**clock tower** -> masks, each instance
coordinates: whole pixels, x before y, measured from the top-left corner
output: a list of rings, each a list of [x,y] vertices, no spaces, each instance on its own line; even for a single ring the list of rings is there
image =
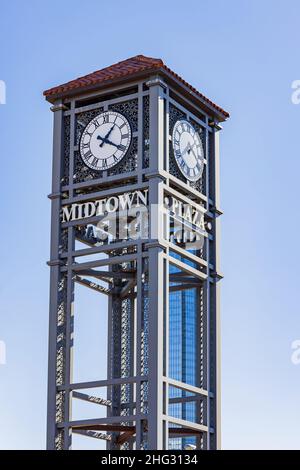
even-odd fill
[[[229,117],[228,113],[190,85],[165,65],[162,60],[139,55],[45,91],[44,95],[51,104],[54,120],[53,159],[51,205],[50,298],[47,443],[48,449],[71,449],[73,435],[103,441],[107,449],[213,449],[220,448],[220,377],[219,244],[219,139],[220,123]],[[95,381],[73,381],[73,353],[76,342],[77,285],[99,297],[99,339],[102,324],[106,329],[107,348],[96,360],[99,370],[106,373]],[[97,406],[94,417],[75,418],[73,411],[78,401],[94,410]],[[85,310],[90,308],[85,296]]]

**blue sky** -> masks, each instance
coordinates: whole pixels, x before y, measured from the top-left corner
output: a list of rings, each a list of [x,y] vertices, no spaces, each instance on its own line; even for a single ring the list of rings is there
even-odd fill
[[[51,185],[52,114],[42,96],[42,90],[138,54],[161,57],[169,66],[197,88],[231,113],[231,119],[224,126],[221,141],[222,249],[222,269],[225,277],[222,283],[222,431],[224,448],[300,448],[300,367],[291,363],[291,342],[300,338],[298,247],[300,225],[298,205],[299,195],[299,141],[300,107],[291,102],[291,82],[299,78],[300,5],[298,1],[258,0],[173,1],[129,2],[77,1],[3,1],[1,5],[0,26],[1,53],[0,77],[7,85],[7,104],[0,107],[1,163],[1,196],[0,340],[5,341],[7,350],[7,365],[0,365],[0,448],[45,448],[48,306],[49,271],[46,265],[49,255],[50,202],[47,198]],[[88,340],[92,345],[87,354],[97,355],[96,334],[84,327],[82,345]],[[101,327],[96,300],[92,299],[88,315]],[[101,365],[97,364],[88,372],[90,379],[99,376]],[[82,370],[78,361],[77,372]]]

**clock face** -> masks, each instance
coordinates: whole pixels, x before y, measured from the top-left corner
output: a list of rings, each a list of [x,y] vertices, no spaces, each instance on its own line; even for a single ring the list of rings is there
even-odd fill
[[[118,112],[108,111],[98,115],[91,120],[84,130],[80,142],[80,154],[85,164],[93,170],[104,170],[114,167],[124,157],[129,147],[131,140],[131,129],[127,119]]]
[[[187,179],[191,181],[197,181],[202,175],[204,163],[204,153],[202,143],[199,135],[189,121],[185,120],[180,120],[175,123],[173,131],[172,138],[175,159],[180,170]]]

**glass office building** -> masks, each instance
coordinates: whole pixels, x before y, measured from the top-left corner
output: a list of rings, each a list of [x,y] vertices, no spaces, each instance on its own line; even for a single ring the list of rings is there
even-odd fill
[[[197,349],[196,345],[197,337],[197,288],[186,289],[188,290],[170,292],[169,301],[169,374],[170,378],[192,385],[196,385],[196,359]],[[174,403],[169,404],[169,414],[175,417],[190,421],[194,421],[196,417],[196,401],[184,401],[176,403],[176,399],[182,398],[184,399],[192,394],[170,386],[169,393],[169,397]],[[183,438],[169,439],[169,449],[182,449],[188,444],[196,444],[196,439],[192,436]],[[170,265],[170,274],[179,272],[174,266]]]

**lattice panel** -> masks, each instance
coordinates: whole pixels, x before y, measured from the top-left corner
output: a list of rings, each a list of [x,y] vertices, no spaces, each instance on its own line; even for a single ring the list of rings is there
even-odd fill
[[[76,114],[75,125],[75,145],[79,145],[82,133],[89,122],[104,111],[102,107],[96,109]]]
[[[185,119],[187,119],[187,115],[172,104],[170,102],[169,109],[169,134],[172,135],[174,126],[178,120]]]
[[[56,371],[56,381],[57,385],[62,385],[65,380],[65,357],[64,359],[65,352],[66,330],[66,315],[67,293],[67,276],[62,274],[58,287],[58,298],[57,321],[57,348]]]
[[[108,170],[108,176],[116,175],[124,173],[129,173],[136,170],[137,169],[138,161],[138,138],[133,136],[132,141],[130,147],[128,151],[121,161],[114,167]]]
[[[68,229],[66,228],[61,230],[60,238],[60,242],[59,251],[61,253],[66,252],[68,249]]]
[[[130,299],[122,300],[121,323],[121,377],[127,377],[131,375],[132,365],[131,337],[132,323],[132,302]],[[127,404],[132,402],[131,397],[131,392],[132,384],[122,384],[121,387],[121,404]],[[123,416],[129,415],[131,412],[130,406],[122,409],[121,414]]]
[[[138,99],[133,99],[120,103],[118,103],[109,105],[108,109],[111,110],[118,112],[125,116],[129,122],[131,127],[132,132],[137,132],[138,130]]]
[[[206,315],[204,297],[204,289],[202,286],[199,290],[199,324],[198,328],[199,334],[198,338],[199,350],[199,382],[200,382],[198,386],[201,388],[206,388],[206,384],[205,369],[206,371],[205,363],[206,357],[205,350],[205,329],[206,319],[205,317]]]
[[[148,375],[149,369],[149,305],[150,307],[149,298],[149,283],[148,274],[149,262],[148,258],[143,258],[142,289],[142,302],[143,306],[142,311],[141,341],[141,375]],[[148,391],[149,389],[147,381],[141,383],[141,412],[147,415],[148,411]]]
[[[148,168],[149,166],[149,96],[144,96],[143,99],[143,168]]]
[[[149,301],[148,266],[148,258],[145,258],[143,261],[142,287],[142,300],[143,304],[142,325],[141,350],[141,371],[142,375],[148,375],[149,351],[149,345],[148,341],[149,337]]]
[[[56,385],[63,385],[65,381],[65,364],[66,342],[66,322],[67,288],[67,276],[62,274],[58,286],[58,296],[57,319],[57,338],[56,361]],[[63,422],[65,417],[64,414],[65,392],[61,391],[56,393],[56,415],[55,417],[56,423]],[[64,431],[58,430],[56,435],[55,444],[57,449],[63,449],[64,441]]]
[[[99,114],[103,112],[103,108],[98,108],[96,109],[80,113],[76,115],[75,124],[75,145],[78,150],[74,150],[74,169],[73,182],[76,183],[87,181],[97,178],[102,178],[102,172],[93,170],[86,166],[81,158],[79,148],[80,140],[83,131],[88,123]]]
[[[63,429],[59,429],[57,432],[55,439],[55,450],[63,450],[64,448],[64,431]]]
[[[208,138],[208,154],[207,159],[208,157],[209,173],[208,171],[209,196],[214,202],[215,204],[215,181],[214,177],[215,167],[215,163],[214,146],[213,141],[215,136],[214,135],[214,131],[209,133]]]
[[[70,116],[64,116],[64,125],[63,123],[64,129],[64,156],[61,169],[62,173],[61,182],[63,185],[67,185],[69,182],[69,173],[70,151]]]
[[[75,151],[74,154],[74,175],[73,179],[74,183],[78,183],[86,181],[90,181],[97,178],[102,178],[103,175],[101,171],[95,171],[85,165],[80,155],[80,151]]]
[[[210,360],[212,364],[216,364],[216,333],[217,329],[216,308],[216,284],[211,284],[209,301],[210,301],[211,312],[209,326],[209,331],[210,353]],[[212,427],[216,427],[216,403],[215,399],[210,399],[210,421]],[[217,384],[216,369],[211,367],[209,371],[210,377],[210,387],[212,391],[216,397],[216,388]],[[215,435],[210,438],[215,440]]]

